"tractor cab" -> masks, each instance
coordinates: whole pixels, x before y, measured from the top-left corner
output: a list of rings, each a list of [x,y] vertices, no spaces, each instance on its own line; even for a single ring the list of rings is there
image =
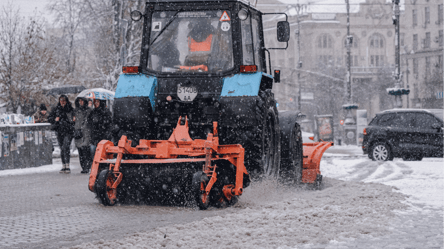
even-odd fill
[[[136,10],[131,13],[131,18],[135,21],[144,21],[140,63],[138,67],[125,67],[117,85],[113,120],[122,132],[117,135],[127,134],[134,142],[140,138],[167,138],[175,126],[180,115],[190,117],[190,128],[193,138],[205,138],[207,133],[212,129],[213,122],[219,122],[221,129],[230,129],[240,126],[256,126],[257,118],[252,116],[260,93],[272,89],[273,82],[279,82],[279,71],[272,77],[270,62],[267,69],[266,56],[268,50],[264,44],[262,16],[265,15],[247,3],[235,0],[198,0],[194,1],[182,0],[158,0],[147,2],[144,14]],[[277,40],[288,44],[289,34],[289,25],[287,21],[277,22]],[[275,15],[286,15],[282,13],[271,13]]]
[[[144,15],[138,11],[132,11],[132,20],[144,19],[144,37],[142,49],[142,57],[140,65],[141,72],[157,75],[187,74],[200,75],[226,75],[245,72],[263,72],[271,74],[266,68],[265,50],[262,28],[262,13],[246,3],[232,0],[204,1],[173,1],[160,0],[152,2],[148,2]],[[287,22],[286,29],[279,28],[278,41],[288,41],[289,35],[289,26]]]

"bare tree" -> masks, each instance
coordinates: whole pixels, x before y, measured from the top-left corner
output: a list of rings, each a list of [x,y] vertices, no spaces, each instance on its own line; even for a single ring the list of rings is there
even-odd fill
[[[64,48],[66,49],[65,56],[65,62],[66,68],[68,73],[72,73],[75,69],[76,65],[76,46],[75,42],[81,26],[86,19],[87,12],[85,12],[86,5],[84,0],[52,0],[48,6],[48,8],[55,17],[55,24],[61,29],[62,33],[60,38]]]
[[[86,35],[92,44],[92,54],[91,59],[94,61],[95,69],[93,73],[93,78],[97,85],[100,85],[107,89],[115,90],[122,66],[128,64],[137,65],[139,61],[140,50],[140,46],[142,38],[142,22],[135,23],[131,20],[129,15],[131,10],[137,9],[143,11],[144,2],[140,0],[134,1],[112,0],[95,1],[85,0],[90,18],[88,22],[88,27],[85,28]]]
[[[43,26],[44,22],[42,18],[35,16],[27,20],[19,16],[19,9],[15,8],[13,4],[1,7],[0,14],[0,87],[2,91],[0,98],[8,103],[13,112],[17,112],[18,106],[23,107],[28,100],[31,99],[43,101],[43,95],[42,90],[43,86],[50,84],[63,75],[55,56],[55,50],[51,44],[45,39]]]

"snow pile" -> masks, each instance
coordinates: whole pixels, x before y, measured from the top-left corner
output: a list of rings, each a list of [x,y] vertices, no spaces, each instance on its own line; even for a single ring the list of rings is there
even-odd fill
[[[135,234],[123,239],[108,241],[98,241],[79,245],[71,248],[144,248],[148,247],[153,248],[205,248],[211,245],[217,245],[217,248],[273,248],[277,246],[284,248],[294,247],[299,244],[325,244],[331,241],[340,241],[349,238],[356,238],[362,235],[380,236],[387,232],[389,218],[393,216],[393,210],[406,208],[400,201],[404,200],[404,195],[394,192],[391,187],[379,184],[355,182],[345,182],[329,178],[324,178],[324,189],[320,191],[279,187],[273,181],[264,181],[260,183],[254,183],[246,189],[238,204],[226,210],[223,215],[205,218],[201,220],[186,224],[180,224],[157,228],[150,231]]]

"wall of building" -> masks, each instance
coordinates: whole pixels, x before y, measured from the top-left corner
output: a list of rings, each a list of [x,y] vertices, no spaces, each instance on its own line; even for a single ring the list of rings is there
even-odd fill
[[[402,55],[404,82],[404,87],[409,88],[411,91],[409,95],[403,99],[403,106],[413,108],[443,108],[443,99],[437,99],[437,93],[443,91],[443,28],[444,24],[443,19],[443,0],[437,0],[419,1],[413,0],[406,0],[405,12],[401,19],[401,23],[404,23],[405,31],[404,42],[402,51]]]

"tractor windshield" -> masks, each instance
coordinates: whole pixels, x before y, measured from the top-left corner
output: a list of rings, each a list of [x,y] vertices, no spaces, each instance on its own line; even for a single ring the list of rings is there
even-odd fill
[[[154,71],[163,72],[174,72],[181,73],[204,72],[211,73],[227,71],[233,67],[232,31],[231,30],[231,15],[230,11],[219,10],[215,11],[204,10],[205,11],[171,11],[153,12],[152,17],[150,36],[150,44],[148,54],[148,61],[147,68]]]

